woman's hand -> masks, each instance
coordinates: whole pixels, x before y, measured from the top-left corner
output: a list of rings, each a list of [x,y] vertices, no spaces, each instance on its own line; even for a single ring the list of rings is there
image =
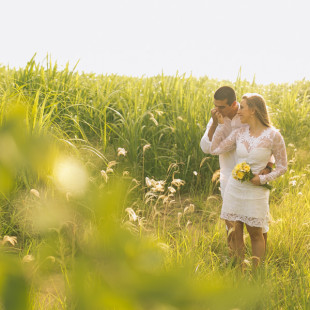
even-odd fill
[[[257,175],[255,175],[250,181],[255,185],[261,185],[259,176]]]

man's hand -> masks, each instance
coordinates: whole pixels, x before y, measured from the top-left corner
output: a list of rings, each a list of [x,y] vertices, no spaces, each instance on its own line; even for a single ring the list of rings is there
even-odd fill
[[[217,112],[216,111],[216,116],[219,124],[224,124],[224,119],[221,113]]]
[[[269,174],[272,170],[272,169],[268,164],[267,167],[266,167],[259,172],[258,174],[260,175],[264,175]]]
[[[255,185],[261,185],[259,176],[257,175],[255,175],[250,181]]]
[[[218,125],[218,120],[217,113],[218,113],[216,108],[214,108],[211,110],[211,114],[212,120],[213,121],[211,126],[208,132],[208,135],[209,141],[212,141],[214,133]]]
[[[266,168],[262,169],[259,173],[259,175],[265,175],[270,173],[271,172],[270,169]]]
[[[211,116],[213,120],[213,124],[216,125],[218,124],[218,119],[216,115],[217,111],[216,108],[213,108],[211,111]]]

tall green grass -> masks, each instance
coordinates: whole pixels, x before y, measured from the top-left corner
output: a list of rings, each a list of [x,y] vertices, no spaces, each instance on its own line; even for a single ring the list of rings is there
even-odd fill
[[[218,309],[306,309],[310,307],[309,300],[310,271],[309,260],[309,181],[310,167],[308,138],[310,133],[309,108],[309,81],[300,81],[292,84],[262,85],[242,80],[240,74],[234,83],[183,75],[140,78],[112,75],[99,75],[80,73],[67,67],[61,70],[48,59],[46,65],[37,64],[33,57],[25,67],[18,69],[0,67],[0,199],[1,207],[0,216],[2,243],[0,294],[3,306],[8,309]],[[236,89],[238,100],[245,92],[258,92],[266,98],[274,125],[281,130],[287,145],[289,169],[285,175],[274,182],[270,205],[273,220],[270,225],[267,255],[263,266],[254,273],[251,268],[249,239],[246,233],[248,267],[243,274],[229,257],[224,224],[219,219],[221,200],[217,187],[218,158],[201,153],[199,143],[210,115],[214,92],[220,85],[231,85]],[[118,154],[118,148],[124,148],[127,152],[125,156]],[[3,237],[16,235],[18,243]],[[57,175],[54,168],[58,162],[61,168]],[[145,178],[154,179],[150,187]]]
[[[57,70],[57,65],[47,61],[47,67],[36,63],[32,58],[24,69],[4,71],[5,76],[1,84],[1,112],[12,98],[28,102],[30,113],[30,127],[39,131],[52,129],[60,137],[70,141],[73,140],[92,144],[100,151],[113,156],[118,147],[124,147],[128,152],[128,158],[134,174],[138,177],[144,174],[141,170],[142,149],[144,144],[151,144],[151,148],[146,155],[144,168],[148,174],[162,179],[171,162],[178,163],[183,167],[180,177],[189,183],[193,182],[192,172],[197,171],[204,156],[199,147],[199,141],[210,116],[210,109],[213,103],[213,92],[222,84],[229,84],[235,88],[239,99],[246,92],[256,91],[264,95],[271,110],[273,121],[281,130],[288,142],[293,142],[301,135],[305,137],[309,136],[309,82],[303,81],[290,85],[285,84],[264,86],[242,81],[240,75],[235,83],[227,82],[220,82],[206,78],[197,79],[193,77],[177,76],[158,76],[150,78],[133,78],[118,76],[98,76],[69,71],[68,66],[62,71]],[[209,179],[210,175],[207,168],[203,167],[204,178]]]

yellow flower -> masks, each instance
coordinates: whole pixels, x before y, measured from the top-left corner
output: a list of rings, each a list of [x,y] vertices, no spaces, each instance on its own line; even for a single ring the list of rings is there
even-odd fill
[[[245,172],[249,172],[250,170],[250,166],[247,164],[246,163],[243,167],[243,169]]]
[[[238,171],[237,174],[238,179],[241,180],[244,178],[244,172]]]
[[[235,167],[232,172],[233,177],[236,179],[237,179],[237,171]]]
[[[242,168],[242,164],[240,163],[236,165],[235,168],[237,171],[241,169]]]

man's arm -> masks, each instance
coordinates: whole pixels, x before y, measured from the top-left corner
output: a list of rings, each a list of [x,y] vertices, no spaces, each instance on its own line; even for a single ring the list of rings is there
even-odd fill
[[[272,162],[268,162],[267,166],[259,172],[259,175],[264,175],[268,174],[272,171],[273,167],[274,164]]]
[[[212,122],[212,123],[209,129],[208,134],[209,141],[212,141],[214,133],[218,125],[218,120],[216,114],[217,112],[215,108],[211,110]]]
[[[214,124],[214,122],[213,122],[208,132],[208,135],[209,141],[212,141],[214,133],[218,125],[219,124]]]
[[[265,175],[271,173],[269,172],[273,172],[272,171],[275,166],[275,159],[273,155],[272,155],[269,162],[267,163],[266,167],[259,172],[259,175]]]
[[[206,130],[200,142],[200,146],[203,152],[207,154],[210,154],[211,150],[211,141],[209,139],[208,134],[213,123],[213,119],[211,118],[208,123],[206,129]]]

